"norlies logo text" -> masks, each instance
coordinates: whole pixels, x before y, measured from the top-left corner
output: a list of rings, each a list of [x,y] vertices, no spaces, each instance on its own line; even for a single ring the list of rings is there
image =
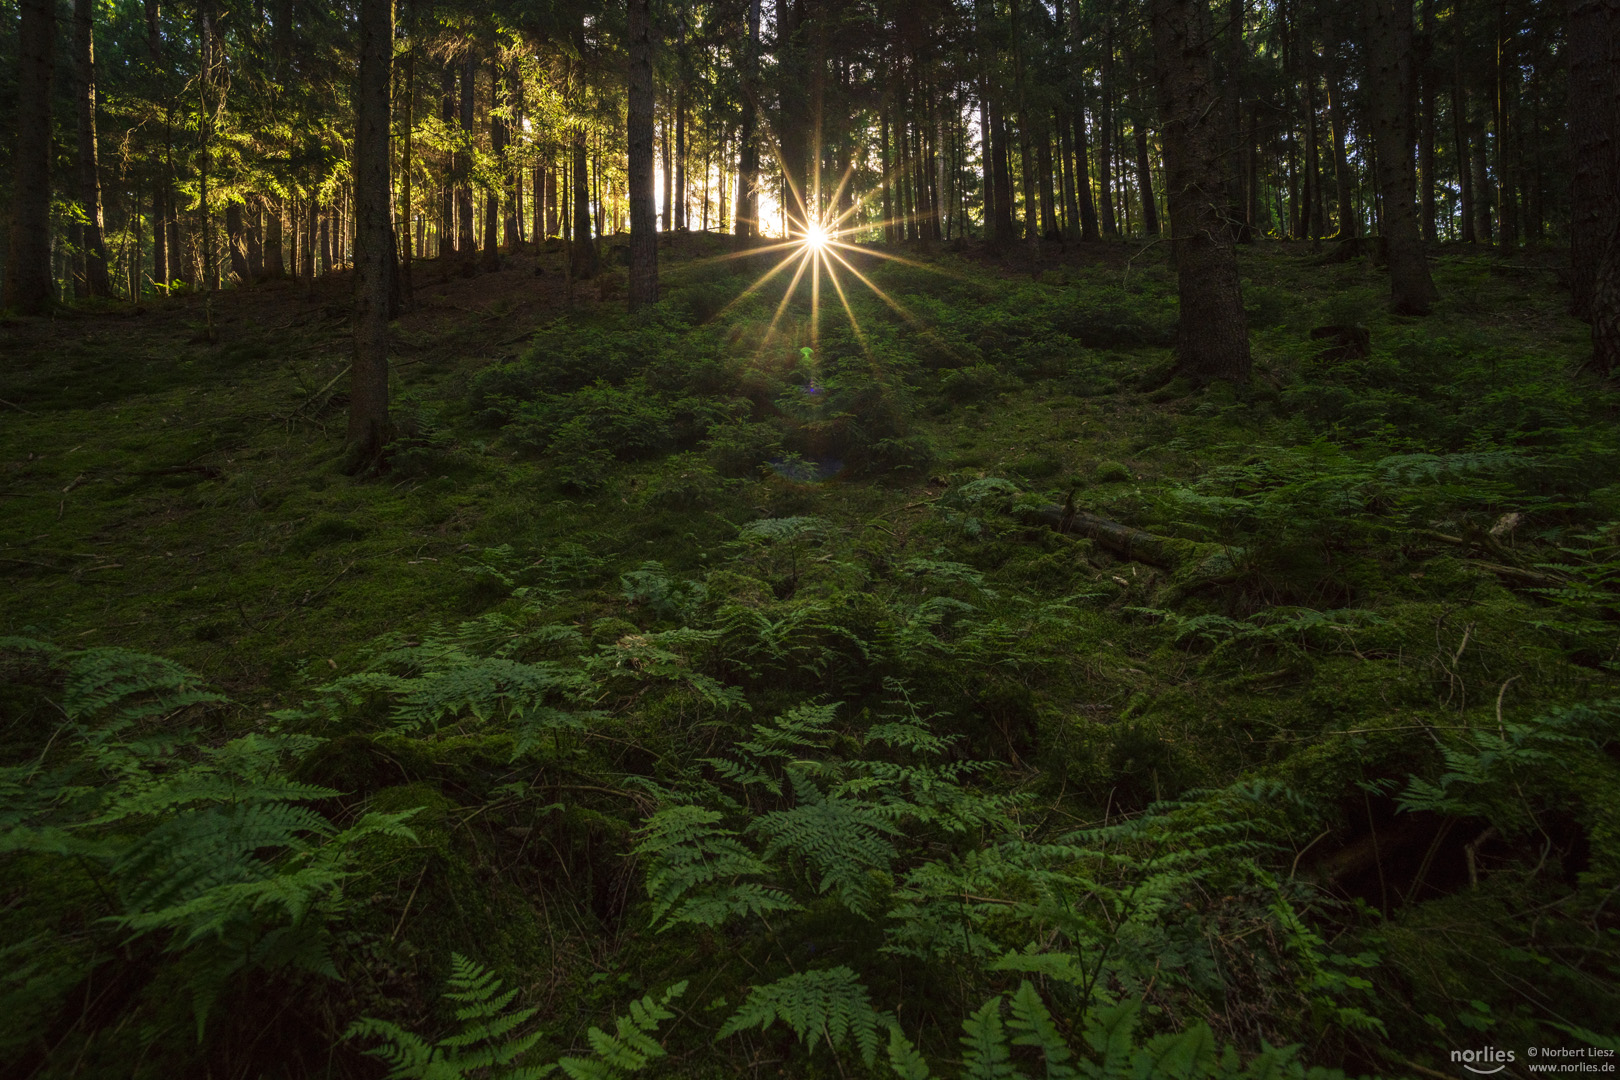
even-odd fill
[[[1508,1063],[1515,1061],[1515,1053],[1510,1050],[1500,1050],[1492,1047],[1482,1049],[1452,1050],[1451,1060],[1471,1072],[1480,1075],[1491,1075],[1502,1072]]]

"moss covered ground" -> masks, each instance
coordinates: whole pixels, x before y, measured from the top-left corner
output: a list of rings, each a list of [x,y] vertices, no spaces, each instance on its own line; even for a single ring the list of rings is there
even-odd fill
[[[1565,316],[1550,254],[1504,259],[1456,248],[1435,260],[1442,300],[1425,320],[1385,314],[1386,274],[1366,259],[1329,264],[1307,245],[1259,244],[1240,255],[1256,365],[1248,385],[1198,388],[1170,378],[1176,290],[1163,248],[1079,247],[1039,259],[941,250],[851,254],[835,288],[750,287],[774,263],[692,237],[662,251],[665,300],[637,317],[622,313],[622,267],[570,288],[555,250],[515,252],[502,272],[468,279],[419,263],[415,307],[394,326],[396,442],[385,464],[361,476],[342,468],[345,277],[86,310],[0,327],[0,572],[4,572],[4,870],[0,1050],[28,1074],[368,1075],[378,1067],[348,1025],[373,1016],[435,1039],[456,1027],[442,992],[460,953],[515,987],[534,1063],[589,1046],[586,1030],[682,979],[690,986],[661,1033],[661,1075],[890,1075],[857,1044],[868,1012],[949,1074],[964,1017],[1029,979],[1070,1044],[1111,1003],[1140,1001],[1140,1039],[1198,1028],[1243,1058],[1292,1043],[1300,1062],[1374,1075],[1453,1075],[1452,1050],[1589,1044],[1618,1033],[1617,619],[1620,615],[1620,395],[1580,372],[1586,328]],[[218,877],[162,892],[136,853],[190,812],[232,813],[218,791],[139,803],[130,775],[162,787],[186,761],[217,762],[250,737],[278,741],[235,777],[287,777],[334,830],[414,810],[399,828],[358,835],[308,911],[262,898],[199,916],[221,882],[265,881],[310,858],[310,827],[232,849]],[[1178,541],[1198,557],[1156,567],[1045,525],[1041,510],[1064,505]],[[755,1008],[787,976],[844,970],[864,988],[843,1028],[801,1001],[772,1020]],[[167,658],[224,700],[179,698],[145,675],[114,693],[120,649]],[[1312,330],[1365,326],[1367,354]],[[272,950],[289,923],[320,953]]]

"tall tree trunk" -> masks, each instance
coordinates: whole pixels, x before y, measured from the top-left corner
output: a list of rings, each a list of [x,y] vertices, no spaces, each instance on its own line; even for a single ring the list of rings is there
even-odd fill
[[[1366,0],[1371,113],[1379,188],[1382,199],[1381,232],[1390,273],[1392,309],[1401,314],[1426,314],[1437,293],[1430,275],[1415,206],[1415,178],[1409,102],[1412,85],[1412,0]]]
[[[1081,240],[1094,241],[1099,240],[1099,222],[1090,179],[1089,152],[1084,105],[1082,101],[1076,110],[1074,125],[1076,148],[1076,188],[1080,206]]]
[[[354,161],[355,215],[356,219],[352,366],[347,441],[357,464],[373,462],[389,438],[387,330],[392,259],[391,198],[389,147],[390,92],[393,33],[393,0],[361,0],[359,24],[359,69],[355,95],[356,113]]]
[[[239,286],[251,284],[252,276],[248,268],[246,236],[241,204],[234,201],[227,204],[225,213],[226,233],[230,271],[235,277]]]
[[[493,41],[489,50],[490,58],[489,74],[490,92],[489,107],[490,144],[497,177],[504,177],[506,171],[504,166],[507,144],[507,121],[501,113],[506,104],[503,98],[498,49]],[[479,268],[487,272],[499,271],[501,264],[499,245],[503,198],[502,188],[497,184],[484,185],[483,243]]]
[[[586,130],[582,125],[573,129],[572,163],[573,217],[570,265],[573,277],[581,281],[595,277],[598,269],[597,251],[591,237],[592,232],[588,170],[589,166]]]
[[[1242,243],[1251,243],[1254,223],[1249,214],[1245,188],[1246,172],[1245,167],[1246,155],[1242,117],[1244,70],[1249,54],[1245,38],[1246,0],[1228,0],[1222,36],[1224,47],[1222,54],[1222,102],[1228,139],[1227,159],[1227,199],[1231,214],[1238,224],[1236,239]]]
[[[628,0],[628,40],[629,62],[628,100],[628,174],[630,225],[628,304],[631,310],[657,302],[658,297],[657,230],[655,199],[653,48],[650,0]]]
[[[1472,114],[1471,105],[1465,104],[1464,116],[1467,120],[1471,182],[1473,197],[1473,239],[1476,244],[1491,245],[1494,236],[1493,189],[1489,175],[1487,157],[1487,134],[1484,123]]]
[[[745,241],[759,235],[758,208],[759,155],[758,150],[758,58],[760,38],[761,0],[750,0],[747,11],[747,28],[742,63],[742,92],[740,136],[734,205],[734,234]],[[723,207],[720,218],[724,221],[726,216]]]
[[[0,305],[31,315],[43,314],[51,305],[54,294],[51,261],[50,219],[52,135],[51,96],[55,43],[55,10],[53,0],[21,0],[19,43],[16,149],[13,155],[12,211],[3,299]]]
[[[1142,212],[1143,230],[1146,236],[1156,236],[1159,232],[1159,223],[1153,188],[1147,129],[1147,102],[1139,99],[1139,107],[1133,121],[1137,183]]]
[[[152,199],[153,259],[152,280],[159,293],[166,291],[169,280],[167,212],[165,202],[166,182],[160,177],[155,179]]]
[[[473,192],[471,181],[471,159],[470,148],[474,139],[476,61],[470,50],[462,60],[459,70],[459,94],[458,135],[466,149],[457,153],[455,167],[458,228],[456,250],[465,274],[472,275],[476,266],[477,247]]]
[[[1251,359],[1234,247],[1225,210],[1225,176],[1222,158],[1227,147],[1212,69],[1212,29],[1207,0],[1151,0],[1150,17],[1156,60],[1159,102],[1165,152],[1166,184],[1178,281],[1179,308],[1176,371],[1198,383],[1216,379],[1244,380],[1249,376]]]
[[[662,204],[661,211],[657,216],[659,230],[668,232],[674,230],[674,160],[670,95],[666,87],[665,103],[666,113],[663,123],[655,126],[655,133],[661,126],[661,138],[655,138],[657,153],[662,159],[662,185],[657,185],[655,176],[654,189],[661,188]],[[629,0],[633,5],[638,0]],[[656,102],[656,89],[653,96]]]
[[[441,259],[454,252],[456,231],[455,216],[455,198],[457,171],[457,155],[453,150],[444,155],[442,179],[439,196],[438,255]],[[440,119],[446,132],[450,131],[456,120],[456,69],[453,62],[447,61],[440,73]]]
[[[1097,112],[1098,128],[1098,155],[1099,195],[1102,233],[1112,237],[1118,234],[1114,199],[1113,168],[1114,127],[1113,120],[1113,18],[1111,10],[1104,13],[1103,53],[1101,64],[1101,98]]]
[[[1591,307],[1593,350],[1592,367],[1601,374],[1610,375],[1620,371],[1620,216],[1617,216],[1595,277]]]
[[[688,229],[687,127],[688,96],[684,77],[677,85],[675,104],[676,116],[676,127],[674,175],[675,229],[685,233]],[[681,40],[679,46],[681,54],[685,52],[683,19],[681,25]]]
[[[1052,117],[1058,133],[1059,166],[1063,212],[1063,236],[1072,241],[1080,237],[1081,226],[1074,165],[1073,128],[1065,112],[1060,110]]]
[[[255,196],[249,196],[253,201],[246,217],[246,265],[249,281],[254,282],[262,280],[264,273],[263,250],[263,210],[261,200]]]
[[[810,90],[804,44],[804,26],[805,10],[803,0],[776,0],[778,71],[783,85],[796,91],[779,95],[778,149],[784,184],[780,205],[786,219],[788,236],[802,235],[811,210],[810,176],[807,166],[809,158],[808,121],[805,90]]]
[[[78,147],[78,183],[80,204],[85,218],[82,239],[86,292],[93,297],[110,297],[110,288],[99,176],[96,113],[97,102],[94,59],[93,0],[74,0],[74,49],[77,83],[75,89]]]
[[[1593,301],[1598,273],[1610,237],[1620,222],[1620,77],[1620,0],[1569,0],[1567,34],[1569,65],[1569,125],[1572,156],[1571,195],[1571,313],[1585,320],[1593,319]]]
[[[515,61],[496,67],[495,73],[501,76],[506,90],[502,104],[509,113],[502,121],[504,155],[501,167],[502,187],[501,195],[502,229],[505,244],[510,250],[522,242],[519,203],[520,186],[518,168],[511,160],[515,134],[521,130],[517,117],[522,101],[522,91],[519,69]]]
[[[398,286],[406,309],[414,308],[414,285],[413,264],[420,245],[413,236],[414,201],[413,196],[413,137],[415,109],[415,79],[417,40],[414,4],[411,9],[411,20],[407,28],[409,44],[405,59],[405,85],[402,119],[400,212],[398,217],[403,229],[404,242],[400,254]]]
[[[1055,240],[1060,238],[1054,189],[1054,163],[1051,133],[1043,115],[1041,126],[1037,133],[1038,145],[1036,158],[1040,182],[1039,187],[1042,234],[1045,238]]]
[[[1518,245],[1518,219],[1515,177],[1517,171],[1511,156],[1510,127],[1518,122],[1510,116],[1510,99],[1514,69],[1517,62],[1515,39],[1517,26],[1510,24],[1507,0],[1500,1],[1496,28],[1497,52],[1494,86],[1495,161],[1498,184],[1497,190],[1499,251],[1504,255],[1511,254]],[[1611,72],[1611,78],[1620,79],[1620,72]]]
[[[266,259],[265,274],[268,279],[277,280],[284,278],[286,274],[286,268],[283,251],[284,245],[284,204],[281,196],[273,196],[268,197],[266,211]]]

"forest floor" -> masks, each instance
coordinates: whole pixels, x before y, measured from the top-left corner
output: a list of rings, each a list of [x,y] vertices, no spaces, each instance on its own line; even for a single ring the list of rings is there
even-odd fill
[[[377,472],[343,472],[348,275],[129,305],[85,306],[0,326],[0,573],[5,579],[2,762],[47,761],[68,687],[4,656],[37,640],[100,663],[116,647],[177,661],[229,700],[189,706],[202,748],[258,732],[318,735],[286,767],[344,795],[321,805],[334,822],[414,807],[415,840],[377,839],[329,922],[338,983],[287,996],[274,1018],[220,1021],[204,1044],[164,990],[168,961],[82,929],[111,902],[99,883],[67,898],[40,886],[50,853],[6,887],[0,947],[49,958],[55,982],[18,967],[0,1046],[49,1076],[139,1051],[155,1070],[263,1059],[326,1064],[348,1023],[369,1014],[442,1035],[452,951],[489,966],[538,1011],[538,1057],[588,1045],[584,1029],[680,979],[697,984],[665,1042],[677,1073],[838,1075],[870,1058],[783,1009],[774,1030],[760,990],[795,973],[855,971],[870,1014],[890,1018],[937,1065],[961,1057],[956,1029],[989,996],[1033,978],[1075,1047],[1102,1002],[1141,1000],[1143,1039],[1203,1024],[1246,1056],[1289,1042],[1306,1062],[1388,1075],[1450,1075],[1453,1049],[1589,1044],[1620,1031],[1620,831],[1616,623],[1620,618],[1620,394],[1579,372],[1588,332],[1565,314],[1551,251],[1503,259],[1457,246],[1434,260],[1442,300],[1426,320],[1386,315],[1384,271],[1307,244],[1261,243],[1240,253],[1256,366],[1249,386],[1196,388],[1169,377],[1176,294],[1165,247],[1106,244],[997,256],[978,250],[864,252],[780,305],[786,273],[751,291],[774,257],[728,258],[722,239],[695,237],[662,248],[664,303],[626,317],[619,245],[601,279],[569,286],[557,247],[508,253],[501,271],[467,276],[431,260],[415,266],[415,304],[391,329],[396,445]],[[748,840],[763,893],[702,881],[668,892],[679,843],[714,859],[719,833],[675,836],[668,814],[701,805]],[[1042,510],[1063,505],[1177,541],[1175,558],[1141,560],[1043,525]],[[829,866],[781,822],[844,799],[868,813]],[[29,818],[31,773],[7,774],[7,823]],[[115,1004],[89,1008],[91,974],[117,969]],[[1311,336],[1321,326],[1366,328],[1371,347]]]

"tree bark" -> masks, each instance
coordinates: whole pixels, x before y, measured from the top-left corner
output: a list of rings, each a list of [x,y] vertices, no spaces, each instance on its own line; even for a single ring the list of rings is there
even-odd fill
[[[1146,116],[1147,104],[1145,100],[1140,100],[1138,110],[1133,122],[1137,179],[1142,212],[1143,230],[1146,236],[1157,236],[1160,230],[1158,214],[1153,189]]]
[[[239,287],[250,284],[252,279],[248,266],[245,228],[241,204],[233,201],[227,204],[225,214],[228,254],[231,272],[236,278]]]
[[[16,148],[13,157],[12,211],[4,291],[0,306],[31,315],[43,314],[51,305],[54,292],[51,265],[50,213],[52,140],[51,87],[54,66],[55,14],[54,0],[21,0],[19,44]]]
[[[357,84],[354,165],[355,216],[356,220],[353,329],[353,355],[347,440],[357,462],[371,462],[389,439],[387,329],[392,262],[391,195],[389,149],[390,90],[393,29],[393,0],[361,0],[359,24],[359,67]]]
[[[1243,380],[1249,376],[1251,362],[1246,323],[1233,242],[1225,209],[1224,132],[1212,70],[1212,29],[1207,0],[1151,0],[1150,15],[1158,80],[1158,95],[1165,153],[1166,188],[1178,283],[1179,313],[1176,372],[1201,384],[1213,379]]]
[[[1369,93],[1379,189],[1382,200],[1381,233],[1390,274],[1392,309],[1399,314],[1425,315],[1437,294],[1430,275],[1415,204],[1415,177],[1409,103],[1412,85],[1412,0],[1365,0],[1368,30]]]
[[[1569,65],[1569,126],[1572,156],[1571,195],[1571,314],[1591,321],[1598,272],[1610,237],[1620,216],[1620,76],[1620,0],[1569,0],[1567,34]]]
[[[598,258],[592,235],[588,171],[589,166],[586,130],[582,125],[573,129],[571,181],[573,190],[573,219],[570,264],[572,276],[579,281],[594,278],[598,270]]]
[[[459,71],[459,96],[458,135],[467,149],[458,152],[455,157],[455,175],[458,227],[456,248],[465,274],[471,275],[476,268],[477,247],[473,193],[471,182],[471,158],[470,149],[474,138],[476,62],[470,52],[462,60]]]
[[[1116,236],[1118,231],[1115,207],[1113,175],[1114,140],[1113,111],[1113,19],[1111,11],[1104,11],[1105,23],[1102,46],[1100,101],[1096,114],[1098,130],[1098,154],[1099,204],[1102,235]]]
[[[502,99],[502,82],[497,47],[492,40],[490,50],[489,80],[490,86],[489,111],[490,145],[497,178],[504,176],[505,170],[503,165],[507,143],[507,122],[500,112],[505,103]],[[479,268],[486,272],[499,271],[501,264],[499,245],[503,192],[498,182],[484,187],[483,241]]]
[[[653,49],[650,0],[628,0],[628,40],[629,62],[628,101],[628,174],[630,225],[628,306],[632,310],[657,302],[658,296],[657,235],[654,164],[654,93],[652,63]],[[668,220],[668,205],[666,201],[666,224]]]
[[[758,55],[760,39],[761,0],[750,0],[747,13],[747,30],[742,61],[742,91],[740,135],[734,204],[734,235],[746,241],[758,234],[758,202],[757,191],[759,166],[758,149]]]
[[[85,218],[82,237],[86,290],[89,296],[103,298],[110,295],[110,287],[99,176],[96,115],[97,98],[95,82],[93,8],[92,0],[74,0],[74,51],[78,82],[75,89],[78,149],[78,182],[80,202]]]

